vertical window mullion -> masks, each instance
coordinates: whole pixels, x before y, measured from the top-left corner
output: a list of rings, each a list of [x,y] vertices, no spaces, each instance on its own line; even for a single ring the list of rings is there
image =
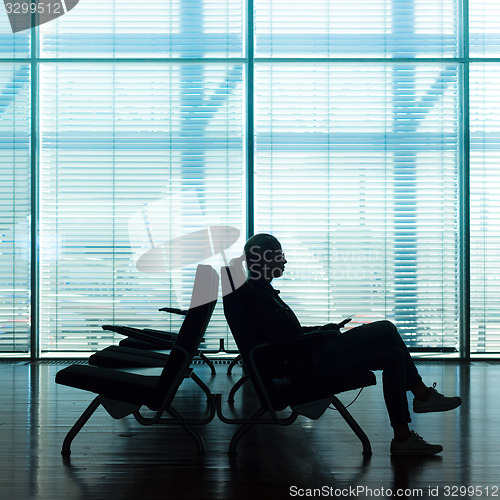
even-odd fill
[[[30,243],[30,306],[31,310],[30,315],[31,319],[30,330],[30,356],[34,361],[40,357],[39,329],[38,313],[39,283],[38,250],[38,174],[39,170],[38,159],[38,104],[39,100],[38,83],[38,43],[39,29],[36,27],[31,29],[31,40],[30,63],[31,70],[30,89],[30,115],[31,122],[30,137],[31,185],[31,192]]]
[[[469,0],[461,0],[460,11],[461,15],[460,24],[460,55],[463,59],[460,82],[461,87],[460,92],[462,110],[461,123],[462,131],[460,144],[462,149],[460,157],[459,170],[459,242],[459,324],[460,358],[469,359],[471,350],[470,341],[470,304],[471,300],[470,291],[470,168],[470,102],[469,97],[470,93],[469,78]]]
[[[255,39],[254,26],[254,0],[246,0],[246,15],[247,17],[245,26],[246,32],[246,77],[246,143],[247,147],[246,158],[246,195],[247,201],[246,205],[247,215],[247,237],[254,235],[254,177],[255,173],[254,164],[255,160],[254,149],[254,68],[254,43]]]

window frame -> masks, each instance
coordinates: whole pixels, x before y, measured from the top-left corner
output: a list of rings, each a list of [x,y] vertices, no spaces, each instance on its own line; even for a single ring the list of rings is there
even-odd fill
[[[255,66],[260,63],[318,62],[318,64],[340,62],[381,64],[410,62],[416,64],[439,62],[456,64],[459,68],[459,105],[461,109],[459,125],[461,138],[459,157],[458,193],[459,198],[458,225],[457,231],[459,255],[459,337],[460,343],[459,358],[467,360],[473,357],[494,357],[494,353],[483,355],[471,355],[471,341],[470,322],[471,314],[470,279],[471,275],[470,222],[470,173],[471,169],[469,72],[471,63],[500,63],[500,57],[470,57],[469,34],[469,0],[458,0],[458,53],[456,57],[434,58],[377,57],[373,58],[340,57],[318,58],[298,57],[294,58],[258,57],[255,53],[255,33],[254,0],[246,0],[243,19],[243,57],[230,57],[222,60],[227,63],[241,64],[243,68],[244,94],[246,107],[245,114],[245,127],[244,154],[246,171],[245,182],[246,231],[248,236],[254,234],[255,225],[254,176],[255,155],[254,72]],[[31,164],[31,211],[30,244],[31,254],[30,269],[31,315],[30,336],[31,344],[30,357],[34,360],[41,358],[38,316],[39,288],[38,250],[39,240],[39,146],[39,89],[38,76],[39,68],[45,63],[56,62],[60,64],[84,61],[97,63],[112,62],[143,63],[145,58],[77,58],[60,58],[40,57],[40,28],[33,28],[31,32],[29,57],[0,57],[1,62],[25,63],[31,70],[30,102],[31,114],[31,140],[30,144]],[[147,60],[153,63],[182,62],[179,58],[166,57]],[[193,58],[189,62],[220,62],[221,58]]]

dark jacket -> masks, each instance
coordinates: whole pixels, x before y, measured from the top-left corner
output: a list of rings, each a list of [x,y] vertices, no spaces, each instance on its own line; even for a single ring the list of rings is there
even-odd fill
[[[249,279],[246,284],[244,303],[247,317],[251,322],[252,331],[257,342],[270,342],[281,341],[317,331],[328,331],[335,335],[339,334],[338,327],[334,324],[306,327],[302,326],[292,310],[279,296],[279,291],[274,289],[269,282],[262,280],[255,280]],[[285,374],[294,377],[311,368],[314,364],[313,351],[318,347],[302,343],[296,347],[288,348],[282,351],[286,358],[289,373]],[[292,366],[292,372],[289,371]]]

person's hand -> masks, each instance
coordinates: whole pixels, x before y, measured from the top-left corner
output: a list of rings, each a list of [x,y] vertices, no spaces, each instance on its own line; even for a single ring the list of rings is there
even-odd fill
[[[325,325],[323,325],[318,329],[323,330],[338,330],[339,328],[340,327],[336,324],[338,323],[328,323]]]
[[[348,318],[346,319],[345,319],[338,324],[338,327],[339,329],[342,328],[348,323],[352,320],[352,318]]]
[[[342,326],[336,323],[329,323],[322,326],[321,326],[320,330],[325,331],[338,331],[341,327]]]

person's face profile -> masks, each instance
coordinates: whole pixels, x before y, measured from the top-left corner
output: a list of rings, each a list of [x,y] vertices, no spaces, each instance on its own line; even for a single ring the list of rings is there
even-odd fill
[[[254,279],[264,279],[268,281],[282,276],[287,262],[280,243],[277,239],[274,238],[262,245],[257,243],[248,247],[246,251],[247,263],[251,263],[249,269],[252,274]]]
[[[285,264],[287,263],[284,252],[283,251],[281,245],[279,245],[279,248],[273,253],[275,254],[274,259],[273,273],[273,277],[277,278],[282,276],[284,272],[285,268]]]
[[[286,261],[285,255],[280,244],[279,245],[279,241],[275,248],[267,250],[264,254],[263,257],[265,269],[267,272],[267,277],[272,279],[281,277],[284,273]]]

